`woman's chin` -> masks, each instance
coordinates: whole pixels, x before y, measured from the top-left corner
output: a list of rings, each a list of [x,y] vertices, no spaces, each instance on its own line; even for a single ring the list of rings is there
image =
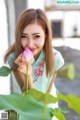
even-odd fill
[[[35,59],[37,59],[39,56],[41,52],[40,50],[39,52],[33,53]]]

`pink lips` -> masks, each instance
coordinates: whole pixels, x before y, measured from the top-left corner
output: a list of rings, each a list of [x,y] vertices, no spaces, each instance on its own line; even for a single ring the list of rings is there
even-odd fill
[[[34,53],[35,49],[30,49],[32,53],[33,51]]]

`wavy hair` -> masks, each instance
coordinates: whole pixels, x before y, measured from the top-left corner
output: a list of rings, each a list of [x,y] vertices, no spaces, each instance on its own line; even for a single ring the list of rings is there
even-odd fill
[[[46,71],[47,75],[52,71],[54,64],[54,55],[52,49],[52,43],[51,45],[52,39],[52,32],[50,23],[45,13],[40,9],[30,9],[23,11],[18,18],[16,25],[15,34],[15,43],[8,49],[4,59],[6,61],[11,52],[13,52],[14,50],[16,57],[17,58],[19,54],[23,52],[23,49],[21,45],[21,36],[23,31],[26,26],[30,24],[35,22],[41,26],[44,31],[45,35],[46,36],[44,45],[43,49],[45,53],[45,59],[46,67]],[[17,70],[17,67],[16,68]]]

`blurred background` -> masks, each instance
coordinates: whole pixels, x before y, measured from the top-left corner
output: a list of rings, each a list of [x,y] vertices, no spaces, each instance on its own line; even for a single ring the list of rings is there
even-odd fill
[[[64,94],[69,94],[69,93],[80,96],[80,54],[80,4],[75,2],[77,1],[75,0],[74,1],[74,3],[70,4],[61,4],[57,2],[60,0],[0,0],[0,66],[4,65],[3,60],[4,55],[8,47],[14,42],[15,38],[15,27],[16,21],[20,13],[24,10],[30,8],[39,8],[43,10],[46,14],[48,17],[51,24],[53,35],[52,44],[56,49],[60,51],[64,58],[65,62],[65,65],[64,72],[62,72],[67,74],[65,75],[64,73],[62,76],[58,76],[55,81],[55,85],[58,91]],[[13,91],[16,91],[16,85],[14,81],[13,80],[13,75],[9,75],[8,77],[0,77],[0,94],[10,94],[12,90]],[[69,112],[71,113],[65,114],[66,118],[66,120],[80,120],[80,116],[71,109],[67,108],[71,111]],[[60,101],[59,104],[60,107],[67,107],[67,104],[62,101]]]

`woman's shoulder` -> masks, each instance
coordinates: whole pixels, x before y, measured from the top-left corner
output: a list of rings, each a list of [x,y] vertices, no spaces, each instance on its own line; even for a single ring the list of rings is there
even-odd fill
[[[54,58],[57,59],[63,58],[63,57],[60,51],[59,51],[54,48],[51,50],[53,50]]]
[[[7,65],[8,63],[11,69],[15,60],[15,53],[13,52],[11,53],[10,53],[7,59]]]
[[[61,54],[57,49],[53,48],[52,47],[53,53],[55,56]]]
[[[7,59],[8,63],[9,62],[13,60],[15,60],[15,53],[13,52],[11,53],[10,53]]]
[[[8,58],[10,58],[14,59],[15,57],[15,52],[13,52],[9,54]]]
[[[54,60],[54,67],[56,71],[61,68],[64,64],[64,59],[60,51],[57,50],[53,48]]]

